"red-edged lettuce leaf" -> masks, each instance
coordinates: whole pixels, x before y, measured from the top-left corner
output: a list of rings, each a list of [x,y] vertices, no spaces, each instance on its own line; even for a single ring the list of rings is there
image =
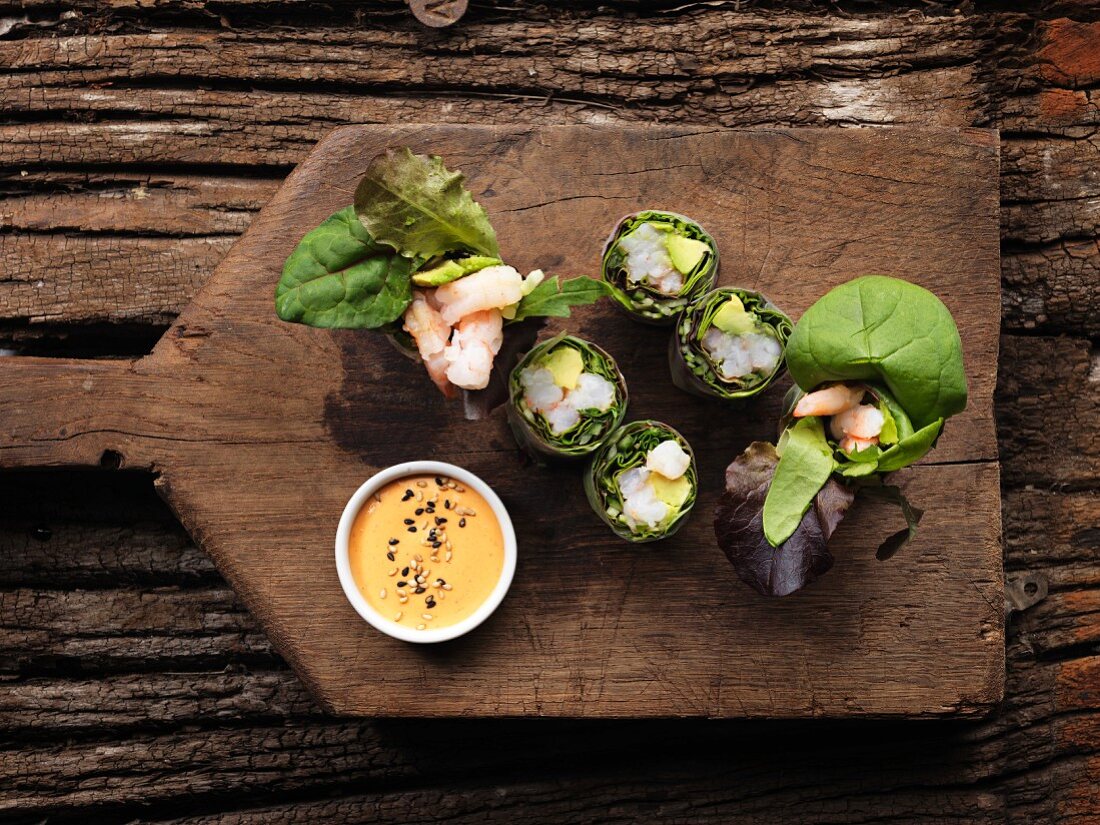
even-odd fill
[[[827,549],[827,542],[853,502],[854,492],[831,477],[819,491],[797,527],[787,540],[773,548],[763,533],[763,507],[779,458],[772,443],[754,442],[728,466],[726,473],[726,488],[716,508],[714,526],[717,542],[742,580],[763,595],[784,596],[801,589],[831,568],[834,559]]]

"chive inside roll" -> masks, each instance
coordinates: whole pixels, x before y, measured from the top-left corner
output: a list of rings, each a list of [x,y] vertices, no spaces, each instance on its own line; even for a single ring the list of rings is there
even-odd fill
[[[618,429],[595,454],[585,474],[584,483],[589,502],[595,512],[619,537],[635,543],[655,541],[670,536],[682,527],[696,501],[698,480],[694,455],[688,442],[674,428],[656,421],[647,420],[629,423]]]
[[[716,242],[697,222],[676,213],[653,210],[645,210],[627,216],[620,221],[605,246],[602,267],[602,277],[610,285],[614,299],[625,310],[639,320],[660,324],[671,323],[689,301],[711,289],[717,276],[719,257]]]
[[[673,382],[682,389],[693,394],[733,400],[751,397],[765,390],[781,372],[785,346],[792,331],[792,324],[789,318],[759,293],[738,288],[718,288],[698,298],[689,305],[679,320],[670,345],[669,359]]]
[[[509,420],[517,440],[537,461],[548,458],[572,458],[585,456],[594,452],[620,424],[626,411],[628,397],[625,381],[612,357],[598,346],[575,336],[561,334],[535,347],[516,366],[509,378]]]

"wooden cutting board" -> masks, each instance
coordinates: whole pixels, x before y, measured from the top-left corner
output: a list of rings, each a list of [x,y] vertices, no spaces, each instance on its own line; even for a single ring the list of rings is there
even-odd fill
[[[998,467],[992,406],[1000,316],[997,133],[970,129],[731,131],[713,128],[613,127],[498,127],[412,125],[347,127],[333,132],[301,163],[150,355],[132,362],[5,358],[0,371],[0,466],[119,464],[156,471],[161,493],[262,623],[268,635],[325,707],[337,712],[376,715],[638,717],[968,716],[986,712],[1002,698],[1003,610]],[[683,212],[700,220],[717,239],[722,255],[721,283],[762,290],[795,318],[828,288],[858,275],[882,272],[919,282],[943,297],[962,329],[971,392],[969,409],[952,421],[930,460],[895,476],[926,514],[917,541],[888,563],[874,560],[874,547],[900,526],[897,511],[862,501],[833,537],[834,570],[802,592],[779,601],[759,596],[739,582],[714,543],[711,520],[726,464],[752,439],[772,439],[785,382],[743,410],[686,396],[671,385],[666,364],[667,330],[637,325],[604,304],[548,329],[569,328],[600,343],[617,358],[631,387],[629,418],[656,417],[682,430],[699,456],[702,491],[690,523],[674,539],[640,547],[621,542],[588,510],[577,469],[532,469],[517,453],[502,412],[472,423],[381,337],[365,332],[320,330],[280,323],[273,313],[273,293],[284,259],[304,232],[351,201],[357,179],[372,156],[388,145],[442,154],[488,209],[506,259],[519,268],[596,276],[603,239],[622,214],[648,206]],[[519,535],[520,560],[512,591],[498,612],[474,634],[440,647],[409,646],[382,636],[360,620],[343,598],[333,565],[333,537],[343,504],[359,484],[381,466],[422,457],[463,464],[493,485],[510,509]]]

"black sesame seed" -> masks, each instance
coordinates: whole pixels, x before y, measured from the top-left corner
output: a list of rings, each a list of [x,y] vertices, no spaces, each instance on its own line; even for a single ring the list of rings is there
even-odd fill
[[[425,590],[422,586],[418,586],[414,592],[416,594],[422,594],[426,591]]]
[[[423,514],[424,512],[424,508],[418,508],[414,511],[414,515],[419,516]]]
[[[444,486],[444,483],[441,477],[435,477],[434,482],[439,486]]]
[[[388,560],[392,562],[393,561],[395,560],[395,556],[393,552],[388,552],[387,555]]]
[[[446,499],[444,503],[445,510],[446,509],[450,509],[451,505],[450,499]]]
[[[443,544],[438,540],[433,542],[431,546],[437,549]]]
[[[410,533],[416,533],[418,529],[414,526],[410,526],[407,531]]]
[[[436,516],[435,521],[436,525],[442,525],[447,523],[448,519],[444,517],[440,517]]]
[[[466,525],[466,520],[463,516],[463,518],[461,518],[459,522],[459,527],[463,529]]]
[[[436,604],[436,603],[434,599],[429,597],[426,601],[426,606],[430,608],[434,608]]]
[[[398,581],[396,587],[401,588],[407,586],[407,582],[405,581]]]
[[[405,525],[410,525],[414,524],[414,520],[410,518],[407,518],[403,520]]]
[[[404,567],[401,572],[402,577],[403,576],[408,576],[409,572],[409,568],[408,567]]]
[[[390,538],[388,543],[392,546],[397,544],[399,543],[399,539],[395,538]]]

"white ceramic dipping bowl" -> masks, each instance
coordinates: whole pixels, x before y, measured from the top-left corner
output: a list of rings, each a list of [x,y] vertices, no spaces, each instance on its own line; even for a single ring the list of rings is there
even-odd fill
[[[501,603],[512,582],[517,560],[517,543],[513,525],[503,504],[493,490],[481,479],[463,468],[448,463],[433,461],[413,461],[394,465],[377,473],[360,486],[346,504],[339,522],[335,542],[335,561],[340,582],[346,597],[358,614],[373,627],[391,637],[411,643],[435,643],[447,641],[468,633],[488,618]],[[446,476],[479,493],[489,504],[500,526],[503,538],[504,561],[498,582],[487,598],[472,615],[453,625],[436,629],[419,630],[397,624],[374,609],[362,595],[352,574],[350,560],[350,538],[352,526],[361,508],[372,495],[390,482],[411,475]]]

